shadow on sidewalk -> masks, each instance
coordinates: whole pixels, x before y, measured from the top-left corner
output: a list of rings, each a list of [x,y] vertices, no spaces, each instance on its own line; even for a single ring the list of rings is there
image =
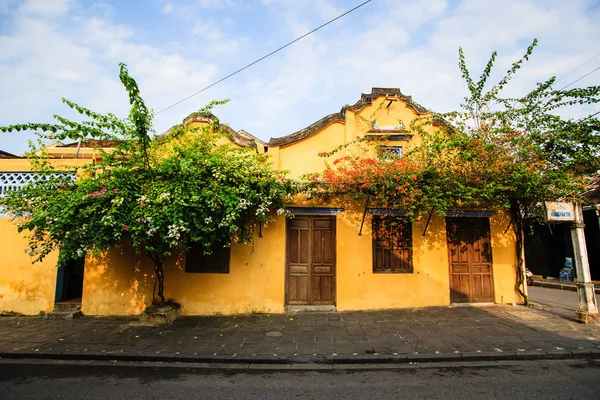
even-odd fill
[[[600,326],[578,324],[553,313],[526,307],[497,305],[484,307],[436,307],[412,309],[285,315],[252,315],[197,317],[183,317],[171,324],[159,326],[143,326],[131,318],[99,318],[87,317],[71,321],[53,321],[32,317],[12,317],[0,318],[0,351],[15,356],[22,354],[51,356],[104,357],[172,357],[174,361],[180,359],[209,361],[215,359],[231,361],[264,357],[291,358],[306,362],[317,361],[323,357],[363,360],[372,357],[380,362],[395,359],[424,357],[453,360],[484,358],[492,359],[511,358],[545,358],[537,355],[553,354],[560,358],[600,356]]]

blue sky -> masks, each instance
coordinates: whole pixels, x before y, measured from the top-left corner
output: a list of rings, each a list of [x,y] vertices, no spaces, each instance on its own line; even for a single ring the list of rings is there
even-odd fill
[[[214,112],[235,130],[243,129],[264,140],[290,134],[354,101],[374,86],[397,87],[428,108],[442,112],[457,108],[466,92],[457,67],[457,47],[463,46],[471,70],[478,76],[493,49],[499,52],[497,73],[505,71],[535,37],[541,41],[531,60],[507,90],[516,95],[555,74],[559,79],[600,52],[600,3],[588,0],[425,1],[375,0],[358,10],[275,55],[195,97],[155,117],[155,130],[160,134],[214,98],[232,100]],[[99,112],[112,112],[125,118],[128,111],[127,98],[118,80],[118,62],[124,61],[137,80],[147,104],[156,111],[161,110],[362,2],[355,0],[0,0],[0,125],[24,122],[50,122],[54,113],[73,116],[60,102],[62,96]],[[16,133],[0,135],[0,149],[20,155],[27,149],[28,134]],[[598,57],[559,82],[565,85],[600,66]],[[563,110],[567,116],[580,117],[596,111],[598,107]],[[582,86],[600,84],[600,70],[576,83]]]

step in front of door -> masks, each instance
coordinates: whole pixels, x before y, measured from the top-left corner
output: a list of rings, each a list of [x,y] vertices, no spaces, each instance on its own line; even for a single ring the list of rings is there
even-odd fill
[[[287,314],[304,313],[317,313],[321,312],[325,313],[330,312],[337,312],[335,305],[287,305],[285,308]]]

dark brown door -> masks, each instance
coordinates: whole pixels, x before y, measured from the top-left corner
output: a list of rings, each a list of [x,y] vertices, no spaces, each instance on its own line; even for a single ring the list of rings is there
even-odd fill
[[[287,225],[287,288],[286,297],[288,305],[335,305],[335,217],[323,216],[299,216],[288,220]]]
[[[485,218],[446,218],[449,256],[450,280],[450,295],[452,303],[469,302],[494,302],[494,297],[491,242],[489,220]]]

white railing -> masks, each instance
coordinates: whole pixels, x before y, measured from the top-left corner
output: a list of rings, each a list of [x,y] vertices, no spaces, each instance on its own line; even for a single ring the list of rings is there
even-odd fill
[[[42,179],[47,180],[51,178],[63,178],[67,180],[75,181],[76,175],[74,171],[63,171],[50,174],[41,174],[33,172],[0,172],[0,197],[5,196],[10,191],[14,191],[21,190],[26,185],[32,182],[35,182]]]

